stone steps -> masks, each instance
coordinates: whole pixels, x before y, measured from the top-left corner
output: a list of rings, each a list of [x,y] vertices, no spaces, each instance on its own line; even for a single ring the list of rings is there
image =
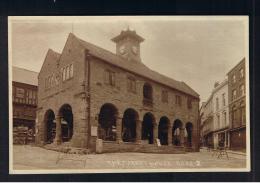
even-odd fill
[[[149,153],[174,154],[181,154],[185,153],[185,151],[184,147],[168,146],[159,146],[147,144],[143,145],[144,144],[134,144],[116,143],[112,143],[108,142],[110,143],[103,143],[103,153],[120,152],[136,152]]]

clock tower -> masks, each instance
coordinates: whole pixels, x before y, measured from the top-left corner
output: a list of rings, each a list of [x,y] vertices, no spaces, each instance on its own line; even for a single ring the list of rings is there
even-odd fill
[[[112,39],[111,40],[116,43],[116,54],[123,57],[128,60],[131,61],[141,62],[140,51],[140,43],[144,41],[144,40],[141,36],[137,35],[135,31],[129,30],[129,28],[125,31],[121,31],[120,35],[117,36]]]

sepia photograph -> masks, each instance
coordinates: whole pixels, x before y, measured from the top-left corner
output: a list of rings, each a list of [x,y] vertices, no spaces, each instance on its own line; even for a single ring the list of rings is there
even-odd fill
[[[79,173],[184,172],[250,172],[250,131],[249,76],[249,16],[49,16],[8,16],[9,94],[9,174]]]

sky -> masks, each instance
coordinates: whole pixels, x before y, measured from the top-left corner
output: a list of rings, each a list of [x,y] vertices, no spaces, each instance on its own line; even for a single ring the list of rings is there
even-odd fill
[[[115,53],[115,44],[110,39],[118,35],[122,30],[126,30],[129,27],[146,40],[141,45],[141,59],[143,63],[153,70],[172,78],[186,83],[196,91],[200,96],[201,102],[206,101],[210,95],[216,81],[220,82],[224,80],[228,71],[232,69],[235,65],[245,57],[248,62],[248,17],[236,16],[229,17],[191,16],[180,17],[176,16],[150,16],[143,17],[139,16],[129,17],[124,17],[119,16],[115,17],[11,17],[9,20],[9,55],[13,66],[19,67],[38,72],[40,71],[42,65],[48,49],[52,49],[57,52],[61,53],[70,32],[74,33],[77,37]]]

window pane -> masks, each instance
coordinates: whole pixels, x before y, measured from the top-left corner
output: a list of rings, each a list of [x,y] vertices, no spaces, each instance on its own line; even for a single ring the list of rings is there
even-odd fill
[[[66,80],[69,79],[69,66],[67,66],[66,69]]]
[[[111,73],[110,76],[111,74],[111,83],[109,83],[113,86],[115,86],[115,73]]]
[[[22,88],[16,88],[16,97],[20,98],[24,98],[25,90]]]
[[[71,64],[70,67],[70,78],[74,77],[73,76],[73,64]]]

